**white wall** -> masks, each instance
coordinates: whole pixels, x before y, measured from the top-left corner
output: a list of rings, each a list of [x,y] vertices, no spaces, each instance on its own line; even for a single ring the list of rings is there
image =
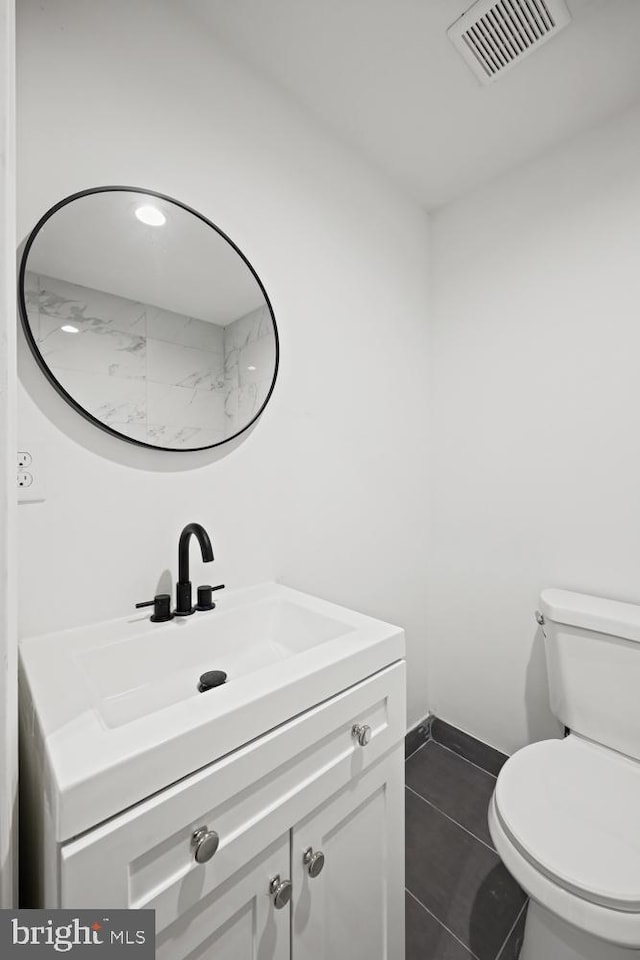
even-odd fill
[[[47,502],[20,506],[20,622],[23,635],[129,613],[135,601],[151,597],[167,566],[175,577],[178,532],[186,521],[199,520],[210,530],[217,560],[213,574],[193,559],[193,578],[235,585],[275,577],[297,587],[404,625],[409,649],[409,713],[414,721],[426,713],[425,619],[427,454],[424,427],[426,402],[427,228],[423,214],[216,46],[215,38],[189,20],[181,6],[143,0],[21,0],[19,7],[19,236],[25,236],[41,214],[58,199],[84,187],[117,183],[146,187],[171,195],[200,210],[228,233],[253,263],[272,300],[281,336],[281,371],[272,400],[256,429],[218,456],[156,453],[129,447],[84,423],[51,389],[22,349],[21,440],[48,452]]]
[[[17,665],[15,532],[16,490],[15,483],[16,461],[15,256],[15,93],[14,69],[15,57],[14,0],[1,0],[0,5],[0,907],[14,907],[17,890]]]
[[[558,733],[548,708],[543,650],[533,617],[540,589],[549,585],[640,602],[640,113],[630,114],[441,211],[434,219],[432,238],[432,357],[433,461],[429,641],[429,704],[437,714],[510,753],[526,742]]]

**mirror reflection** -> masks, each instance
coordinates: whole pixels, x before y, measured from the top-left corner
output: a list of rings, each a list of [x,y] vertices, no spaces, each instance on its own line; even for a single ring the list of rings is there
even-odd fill
[[[233,243],[199,214],[166,197],[123,187],[76,194],[48,212],[27,241],[21,269],[20,299],[26,335],[42,369],[69,402],[103,428],[133,442],[166,449],[187,450],[214,446],[233,438],[252,423],[264,408],[274,385],[278,362],[277,332],[271,306],[257,274]]]

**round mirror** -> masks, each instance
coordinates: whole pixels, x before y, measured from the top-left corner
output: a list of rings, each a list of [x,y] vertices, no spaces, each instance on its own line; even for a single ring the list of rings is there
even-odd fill
[[[25,333],[39,365],[55,387],[75,409],[103,429],[133,443],[169,450],[191,450],[213,447],[232,439],[253,423],[265,407],[273,389],[278,369],[278,334],[270,301],[254,269],[233,242],[204,216],[167,196],[127,187],[108,187],[80,192],[61,201],[44,215],[26,241],[19,274],[19,305]]]

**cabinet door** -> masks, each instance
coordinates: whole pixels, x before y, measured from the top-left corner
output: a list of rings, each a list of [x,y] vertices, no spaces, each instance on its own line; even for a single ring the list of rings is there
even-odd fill
[[[292,840],[293,921],[292,926],[292,960],[402,960],[404,953],[404,821],[403,750],[402,745],[341,790],[293,829]],[[315,877],[311,877],[303,856],[309,848],[324,855],[324,867]]]
[[[282,880],[288,879],[287,873],[290,860],[288,833],[221,885],[181,915],[177,920],[160,932],[156,942],[156,960],[290,960],[290,903],[277,910],[269,893],[270,881],[278,874]]]

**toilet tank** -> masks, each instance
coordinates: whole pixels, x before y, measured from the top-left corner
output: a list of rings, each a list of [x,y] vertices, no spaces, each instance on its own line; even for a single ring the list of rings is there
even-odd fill
[[[540,609],[544,619],[542,627],[544,633],[551,708],[556,717],[573,732],[640,760],[640,606],[556,589],[542,591]]]

